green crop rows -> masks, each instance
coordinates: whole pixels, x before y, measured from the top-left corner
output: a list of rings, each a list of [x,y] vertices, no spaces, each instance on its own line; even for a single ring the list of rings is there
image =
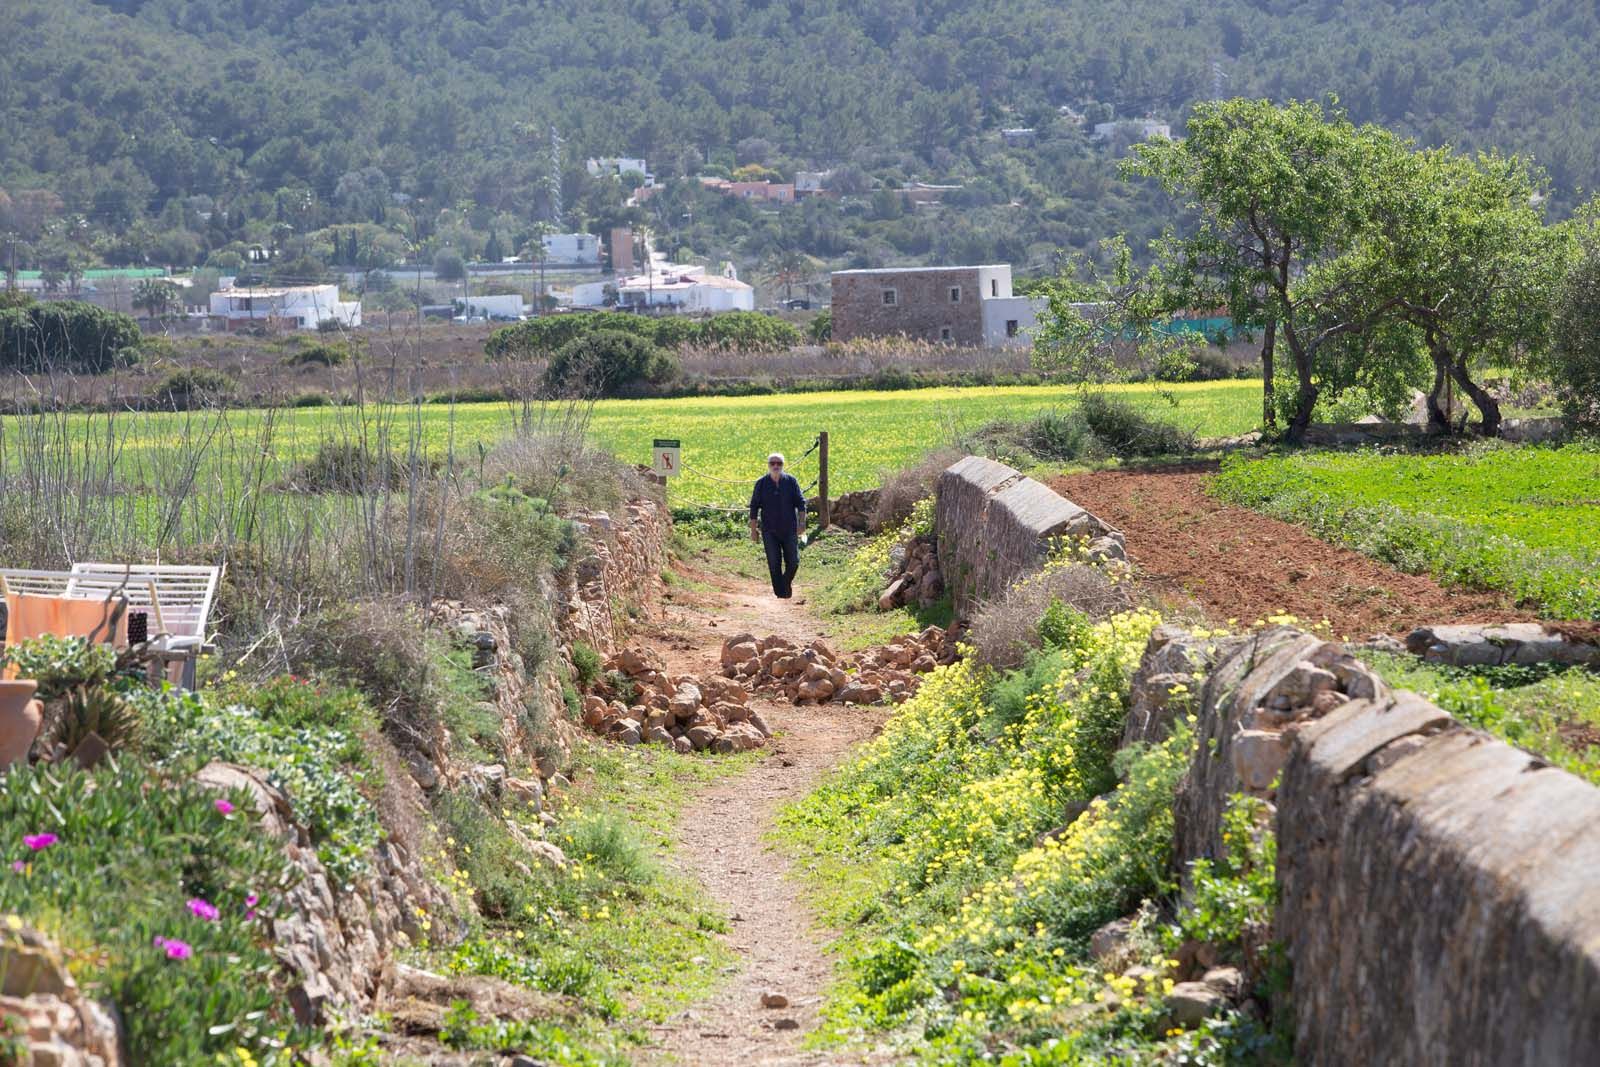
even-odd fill
[[[1544,448],[1484,444],[1458,453],[1426,455],[1373,451],[1297,454],[1226,462],[1213,487],[1222,498],[1309,526],[1324,537],[1415,573],[1430,573],[1448,583],[1503,591],[1552,617],[1600,618],[1600,552],[1594,531],[1600,530],[1600,451],[1591,445]]]

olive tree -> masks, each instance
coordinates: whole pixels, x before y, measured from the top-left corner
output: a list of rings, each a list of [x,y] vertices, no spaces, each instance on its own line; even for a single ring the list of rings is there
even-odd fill
[[[1124,166],[1126,174],[1153,178],[1196,219],[1192,232],[1182,237],[1170,234],[1157,246],[1174,299],[1192,305],[1224,304],[1236,322],[1262,326],[1263,423],[1275,425],[1274,382],[1277,340],[1281,336],[1291,356],[1297,392],[1286,437],[1293,442],[1302,441],[1321,390],[1316,369],[1319,352],[1373,328],[1382,310],[1369,302],[1344,299],[1353,279],[1336,272],[1318,274],[1314,268],[1334,260],[1354,244],[1367,225],[1375,193],[1406,148],[1392,133],[1372,126],[1355,126],[1343,114],[1310,102],[1277,105],[1265,100],[1235,99],[1197,103],[1183,140],[1158,139],[1139,146]]]
[[[1376,309],[1411,333],[1432,362],[1433,380],[1427,395],[1429,426],[1437,432],[1454,432],[1443,398],[1446,389],[1460,389],[1479,410],[1483,435],[1497,436],[1502,418],[1497,399],[1474,376],[1476,366],[1517,366],[1539,361],[1550,335],[1558,289],[1573,247],[1567,231],[1545,225],[1543,174],[1525,159],[1489,154],[1465,158],[1446,148],[1409,154],[1375,198],[1369,227],[1333,270],[1351,280],[1350,300]]]

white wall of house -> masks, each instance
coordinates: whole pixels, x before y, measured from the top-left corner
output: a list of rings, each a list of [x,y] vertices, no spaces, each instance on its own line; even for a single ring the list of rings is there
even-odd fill
[[[484,317],[492,319],[520,320],[526,313],[522,296],[518,293],[505,295],[491,295],[469,296],[464,299],[464,304],[469,317]]]
[[[984,345],[988,347],[1017,347],[1031,345],[1038,326],[1039,315],[1046,305],[1046,299],[1041,297],[1011,296],[1007,285],[1008,295],[998,298],[986,298],[981,302]]]
[[[599,241],[594,235],[586,233],[568,233],[566,234],[546,234],[542,236],[542,244],[547,260],[554,264],[575,264],[594,265],[599,263],[600,257]]]
[[[210,314],[231,324],[275,320],[293,320],[299,329],[316,329],[322,321],[332,320],[347,328],[361,325],[361,305],[359,301],[340,301],[338,285],[321,286],[236,288],[213,293],[210,298]]]

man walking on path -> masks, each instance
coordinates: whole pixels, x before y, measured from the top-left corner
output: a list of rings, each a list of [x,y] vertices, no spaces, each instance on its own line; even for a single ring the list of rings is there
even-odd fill
[[[797,480],[784,471],[785,459],[779,452],[768,456],[768,474],[757,480],[750,501],[750,523],[751,539],[763,541],[774,594],[780,598],[791,598],[792,582],[798,567],[799,530],[804,526],[806,502]]]

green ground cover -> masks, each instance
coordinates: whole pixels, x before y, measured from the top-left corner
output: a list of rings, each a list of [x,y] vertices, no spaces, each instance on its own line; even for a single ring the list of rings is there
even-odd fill
[[[1393,687],[1415,691],[1467,723],[1490,732],[1562,768],[1600,785],[1600,676],[1582,669],[1559,670],[1519,667],[1465,669],[1424,663],[1409,655],[1363,652],[1361,657]]]
[[[880,470],[902,467],[957,433],[1000,418],[1015,419],[1076,403],[1074,390],[1063,386],[1014,386],[872,392],[854,391],[765,396],[601,401],[594,407],[589,425],[591,439],[629,462],[648,462],[653,438],[679,438],[688,474],[672,482],[671,497],[681,503],[742,503],[768,452],[779,449],[795,460],[795,473],[808,485],[817,473],[816,455],[802,459],[821,429],[830,431],[831,489],[837,493],[874,486]],[[387,450],[403,459],[413,435],[434,458],[451,452],[464,467],[476,465],[480,450],[507,435],[518,412],[502,402],[448,406],[339,408],[328,407],[213,413],[143,413],[115,415],[117,480],[125,486],[171,485],[173,467],[197,455],[201,477],[224,488],[245,478],[246,455],[270,454],[269,487],[315,453],[325,440],[365,441],[371,451]],[[1259,409],[1255,386],[1248,382],[1112,386],[1136,405],[1203,435],[1238,434],[1254,427]],[[109,440],[106,415],[66,416],[68,433],[82,450]],[[6,420],[19,442],[28,420]]]
[[[1600,448],[1588,443],[1555,448],[1485,443],[1452,453],[1424,454],[1375,450],[1283,454],[1259,459],[1235,458],[1225,462],[1212,487],[1221,498],[1308,526],[1322,536],[1414,573],[1429,573],[1449,583],[1502,591],[1552,617],[1600,619]]]
[[[964,661],[931,674],[918,694],[895,712],[878,738],[781,816],[778,834],[806,871],[813,901],[827,924],[846,932],[834,948],[841,958],[840,977],[826,1004],[819,1044],[857,1041],[898,1046],[911,1061],[928,1064],[1271,1063],[1276,1039],[1244,1015],[1228,1012],[1189,1031],[1173,1026],[1164,1009],[1172,983],[1167,956],[1179,939],[1202,934],[1224,947],[1240,922],[1270,907],[1270,869],[1204,871],[1203,911],[1180,907],[1168,925],[1146,906],[1134,934],[1134,966],[1108,968],[1089,956],[1088,937],[1103,923],[1173,894],[1171,792],[1190,759],[1191,735],[1182,723],[1168,742],[1117,753],[1129,677],[1159,616],[1142,610],[1054,630],[1042,655],[1016,671],[996,672]]]

